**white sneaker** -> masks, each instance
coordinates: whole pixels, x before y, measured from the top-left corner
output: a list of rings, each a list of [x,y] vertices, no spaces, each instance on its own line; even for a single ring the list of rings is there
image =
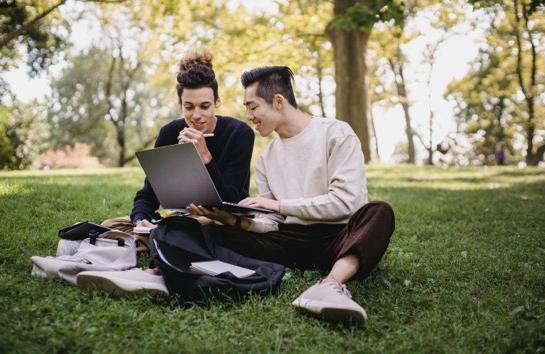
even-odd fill
[[[347,289],[345,285],[337,282],[330,281],[326,282],[319,282],[308,289],[292,302],[293,305],[323,318],[336,321],[363,323],[367,318],[366,312],[360,305],[353,301],[350,293]]]
[[[77,275],[77,286],[86,290],[102,290],[116,296],[120,297],[125,296],[147,294],[169,294],[162,275],[154,275],[137,268],[124,271],[86,271],[82,272]]]

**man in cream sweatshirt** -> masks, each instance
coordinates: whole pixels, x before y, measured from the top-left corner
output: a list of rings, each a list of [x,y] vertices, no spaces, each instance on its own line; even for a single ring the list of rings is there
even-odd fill
[[[244,73],[241,80],[245,90],[244,104],[247,110],[247,116],[262,137],[276,132],[277,136],[262,153],[256,163],[255,175],[259,196],[242,200],[239,204],[270,209],[276,212],[253,219],[238,216],[216,209],[211,210],[193,204],[188,208],[193,214],[217,220],[228,227],[213,227],[221,244],[243,255],[303,269],[319,268],[327,272],[325,278],[312,286],[293,301],[294,305],[310,313],[327,319],[362,322],[367,318],[366,311],[353,300],[345,285],[351,279],[365,277],[378,263],[386,250],[395,226],[393,209],[386,202],[368,202],[364,162],[360,141],[348,124],[339,120],[313,117],[298,109],[292,87],[293,73],[288,67],[275,66],[257,68]]]

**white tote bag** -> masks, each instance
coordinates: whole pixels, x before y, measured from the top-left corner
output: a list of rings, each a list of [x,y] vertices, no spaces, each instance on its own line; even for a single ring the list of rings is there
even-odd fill
[[[112,230],[101,234],[99,238],[93,239],[88,238],[81,241],[75,241],[60,239],[56,257],[49,256],[45,257],[36,256],[30,257],[33,264],[32,274],[40,277],[55,278],[67,281],[72,285],[76,285],[76,278],[77,274],[83,271],[111,271],[126,270],[135,267],[137,261],[135,240],[129,235],[120,231]]]

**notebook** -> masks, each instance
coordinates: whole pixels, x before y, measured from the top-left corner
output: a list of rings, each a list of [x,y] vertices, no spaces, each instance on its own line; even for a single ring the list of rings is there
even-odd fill
[[[190,264],[190,269],[193,273],[200,274],[204,274],[208,275],[215,276],[222,273],[229,272],[236,276],[238,278],[244,278],[252,275],[256,273],[255,271],[247,268],[241,267],[217,260],[212,261],[194,262]]]

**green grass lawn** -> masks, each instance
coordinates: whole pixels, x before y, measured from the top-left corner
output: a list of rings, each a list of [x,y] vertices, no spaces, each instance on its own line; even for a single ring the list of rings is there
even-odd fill
[[[96,171],[0,172],[0,353],[23,352],[98,352],[121,353],[152,352],[407,352],[411,353],[434,352],[545,352],[545,171],[537,169],[493,168],[449,169],[401,166],[368,168],[370,198],[388,201],[396,212],[396,229],[385,257],[368,279],[348,284],[352,294],[367,310],[370,318],[364,327],[351,327],[323,322],[295,311],[290,304],[297,295],[321,277],[318,272],[289,271],[291,276],[284,280],[278,293],[270,296],[252,296],[242,301],[214,301],[185,308],[166,298],[156,297],[118,299],[99,293],[87,293],[63,283],[31,276],[30,255],[54,255],[57,242],[56,230],[80,220],[100,221],[113,216],[126,215],[131,209],[133,195],[141,185],[143,176],[139,169],[112,169]]]

